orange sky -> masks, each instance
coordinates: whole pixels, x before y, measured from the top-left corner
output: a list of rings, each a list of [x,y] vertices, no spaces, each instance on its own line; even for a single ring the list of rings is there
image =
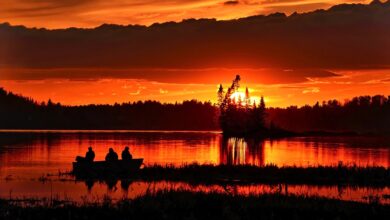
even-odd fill
[[[0,69],[0,86],[10,91],[30,97],[39,101],[46,101],[50,98],[55,102],[71,105],[87,104],[94,103],[98,104],[144,100],[158,100],[164,102],[173,102],[191,99],[197,99],[203,101],[215,101],[218,83],[223,83],[226,87],[238,72],[242,77],[242,85],[251,87],[252,96],[264,96],[268,106],[281,106],[313,104],[317,101],[332,99],[344,100],[359,95],[390,94],[390,70],[318,70],[304,74],[297,72],[290,74],[288,69],[282,69],[277,71],[269,69],[185,69],[142,70],[112,69],[74,69],[70,68],[58,69]],[[53,0],[0,0],[0,22],[9,22],[14,25],[21,24],[30,27],[65,28],[74,26],[79,27],[95,27],[104,23],[127,24],[144,24],[148,25],[156,22],[177,21],[188,18],[207,18],[228,19],[275,12],[284,12],[289,14],[295,11],[302,12],[323,8],[328,8],[332,5],[343,3],[367,3],[371,1],[353,0],[349,1],[327,0],[249,0],[230,1],[208,0]]]
[[[62,28],[73,27],[93,27],[98,26],[104,23],[125,24],[142,24],[149,25],[156,22],[175,21],[180,21],[187,18],[207,18],[228,19],[237,18],[260,14],[267,14],[275,12],[284,12],[288,14],[295,12],[303,12],[310,11],[315,9],[328,8],[333,5],[343,3],[367,3],[371,0],[229,0],[131,0],[36,0],[0,0],[0,22],[9,22],[14,25],[24,25],[30,27]]]
[[[93,103],[105,104],[106,103],[124,102],[142,100],[158,100],[164,102],[173,102],[191,99],[195,99],[215,102],[217,98],[216,93],[218,87],[218,83],[196,83],[192,84],[188,83],[162,82],[140,79],[103,78],[101,79],[48,79],[26,80],[0,80],[0,85],[8,90],[31,97],[39,101],[46,101],[50,98],[56,102],[60,102],[64,104],[75,105]],[[313,104],[317,101],[321,101],[331,99],[336,99],[343,101],[354,96],[379,94],[390,95],[390,70],[354,70],[352,71],[334,71],[340,76],[315,78],[307,78],[300,81],[282,82],[260,82],[252,83],[242,72],[242,90],[245,86],[249,86],[252,96],[264,96],[268,106],[281,107],[292,105],[298,105]],[[230,80],[224,80],[224,86],[228,86]],[[234,79],[234,74],[230,78]]]

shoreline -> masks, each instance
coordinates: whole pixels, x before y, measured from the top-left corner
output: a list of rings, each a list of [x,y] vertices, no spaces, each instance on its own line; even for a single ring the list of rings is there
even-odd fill
[[[249,165],[210,165],[188,164],[180,167],[155,165],[153,166],[147,166],[132,175],[120,176],[107,176],[74,174],[77,180],[124,179],[130,179],[148,181],[177,181],[186,182],[194,184],[233,184],[242,185],[255,183],[274,184],[293,184],[320,185],[360,186],[375,187],[386,187],[390,186],[390,168],[380,167],[370,167],[346,166],[342,164],[338,166],[297,167],[293,166],[278,167],[275,165],[266,165],[261,167]]]
[[[299,132],[289,131],[285,131],[284,135],[277,134],[279,133],[266,136],[256,135],[251,134],[247,135],[241,135],[227,134],[220,130],[211,130],[207,129],[203,130],[193,130],[161,129],[60,129],[45,129],[23,128],[14,128],[10,129],[6,128],[0,128],[0,134],[35,133],[53,133],[51,134],[59,133],[203,133],[220,134],[227,138],[243,138],[266,139],[281,139],[285,138],[306,137],[369,137],[386,137],[390,135],[386,133],[373,133],[371,132],[361,133],[353,131],[309,131]]]

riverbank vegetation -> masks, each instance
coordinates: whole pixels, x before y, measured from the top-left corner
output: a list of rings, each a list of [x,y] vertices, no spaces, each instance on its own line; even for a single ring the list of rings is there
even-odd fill
[[[149,192],[142,196],[132,199],[124,199],[114,202],[108,198],[100,202],[96,202],[79,204],[64,202],[66,203],[43,204],[37,203],[20,205],[16,202],[7,200],[0,200],[0,219],[121,219],[224,219],[327,219],[388,219],[390,216],[390,206],[381,204],[374,202],[368,204],[315,197],[275,194],[267,194],[243,196],[244,195],[232,195],[215,192],[194,192],[183,190],[163,190],[155,192]]]
[[[247,165],[206,165],[190,164],[179,167],[166,165],[166,166],[157,165],[151,166],[146,166],[137,173],[122,177],[100,176],[99,175],[85,176],[81,175],[79,179],[87,180],[96,179],[126,178],[135,179],[141,179],[145,181],[162,181],[160,180],[189,182],[195,184],[250,184],[254,183],[277,184],[297,184],[320,185],[336,185],[381,187],[390,186],[390,168],[367,166],[369,167],[347,166],[341,165],[335,166],[298,167],[292,166],[279,167],[272,165],[267,165],[262,167]]]
[[[248,183],[278,183],[301,184],[330,185],[343,185],[376,186],[390,186],[390,168],[378,167],[369,167],[347,166],[340,165],[335,167],[331,166],[301,167],[287,166],[283,167],[279,167],[272,165],[267,165],[262,167],[247,165],[201,165],[193,164],[180,167],[158,166],[145,167],[140,173],[141,178],[156,180],[171,180],[209,183],[223,182]]]

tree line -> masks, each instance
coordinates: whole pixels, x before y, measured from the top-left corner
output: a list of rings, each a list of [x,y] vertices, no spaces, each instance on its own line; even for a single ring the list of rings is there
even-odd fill
[[[242,114],[236,109],[247,109],[243,103],[247,100],[225,100],[234,104],[227,110],[227,106],[222,107],[231,113],[223,112],[220,105],[192,100],[171,104],[166,104],[155,101],[141,101],[110,105],[97,105],[67,106],[49,101],[42,103],[38,103],[32,99],[17,95],[0,88],[0,129],[140,129],[151,130],[155,129],[178,130],[217,130],[229,125],[237,129],[241,129],[246,126],[255,126],[255,128],[268,128],[276,127],[295,132],[319,131],[373,133],[390,133],[390,96],[377,95],[373,96],[363,96],[355,97],[343,103],[333,100],[300,107],[292,106],[285,108],[275,108],[271,107],[265,108],[265,104],[260,102],[256,105],[258,120],[240,120],[245,116],[232,117],[241,119],[233,122],[223,117],[231,117],[235,114]],[[225,94],[221,97],[221,101],[230,96]],[[254,110],[249,110],[244,114],[248,114]],[[222,116],[224,113],[231,116]],[[245,123],[254,123],[249,125]]]
[[[382,95],[376,95],[374,96],[363,96],[355,97],[342,103],[337,100],[331,100],[322,102],[321,104],[318,102],[312,106],[306,105],[302,107],[292,106],[285,108],[271,108],[267,109],[268,119],[269,123],[276,125],[288,130],[297,132],[314,131],[346,132],[369,133],[381,134],[390,133],[390,96],[386,97]]]
[[[94,105],[72,106],[65,106],[58,103],[54,103],[50,100],[42,103],[37,103],[33,99],[19,96],[0,88],[0,128],[5,129],[141,129],[151,130],[156,129],[179,130],[218,130],[217,113],[215,106],[209,102],[201,102],[194,100],[185,101],[181,103],[169,104],[165,104],[155,101],[141,101],[110,105]]]

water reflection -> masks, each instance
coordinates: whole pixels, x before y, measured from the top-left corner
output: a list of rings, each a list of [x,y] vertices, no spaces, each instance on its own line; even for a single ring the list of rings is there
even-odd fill
[[[150,189],[179,188],[204,191],[216,190],[221,192],[238,193],[260,193],[275,192],[316,195],[359,201],[374,195],[386,196],[390,194],[389,188],[359,188],[335,186],[324,187],[318,186],[294,185],[271,185],[257,184],[246,186],[199,185],[195,186],[186,183],[158,182],[146,182],[124,179],[100,181],[76,181],[72,179],[64,179],[41,181],[39,177],[46,177],[48,173],[53,174],[71,169],[71,163],[77,155],[83,155],[89,146],[93,146],[96,154],[96,160],[103,160],[108,148],[112,147],[119,153],[127,144],[131,148],[133,156],[144,158],[145,164],[171,164],[179,166],[185,163],[239,164],[250,164],[259,166],[272,163],[279,166],[288,165],[306,166],[311,165],[337,165],[340,160],[347,164],[389,166],[390,158],[390,137],[331,137],[291,138],[275,140],[262,140],[231,138],[223,138],[221,134],[213,132],[145,132],[123,131],[119,132],[105,131],[82,132],[78,131],[61,131],[59,132],[0,132],[0,197],[49,197],[53,194],[78,200],[83,196],[90,199],[103,196],[107,194],[115,198],[129,197],[130,198],[141,195]]]
[[[223,138],[221,142],[220,157],[220,161],[222,164],[233,165],[238,165],[249,164],[259,166],[265,165],[264,141],[254,139],[234,138]]]
[[[107,186],[107,191],[114,192],[118,190],[118,182],[120,182],[120,188],[125,192],[127,192],[128,191],[130,186],[133,182],[133,180],[129,179],[120,179],[111,178],[107,179],[99,179],[101,180],[93,179],[76,179],[77,182],[83,182],[86,187],[88,193],[91,193],[93,188],[96,184],[102,184]]]
[[[247,164],[261,166],[267,164],[274,164],[278,166],[314,166],[321,165],[334,166],[341,162],[346,165],[369,166],[380,166],[389,167],[390,163],[390,143],[388,138],[362,137],[319,137],[315,138],[291,138],[275,140],[262,140],[238,138],[222,138],[220,144],[220,153],[219,157],[220,163],[232,165]]]
[[[71,163],[77,155],[84,155],[88,146],[93,146],[96,154],[96,160],[103,160],[109,147],[113,147],[115,151],[121,152],[124,146],[130,146],[133,156],[144,158],[145,164],[171,164],[179,166],[184,163],[243,164],[263,165],[272,163],[278,166],[289,165],[303,166],[328,165],[337,165],[340,160],[345,164],[355,164],[361,166],[373,165],[389,167],[390,157],[390,137],[325,137],[303,138],[291,138],[276,140],[262,140],[231,138],[223,138],[221,134],[213,132],[126,132],[95,132],[60,132],[10,133],[0,132],[0,179],[10,175],[14,178],[34,178],[50,173],[71,170]]]

